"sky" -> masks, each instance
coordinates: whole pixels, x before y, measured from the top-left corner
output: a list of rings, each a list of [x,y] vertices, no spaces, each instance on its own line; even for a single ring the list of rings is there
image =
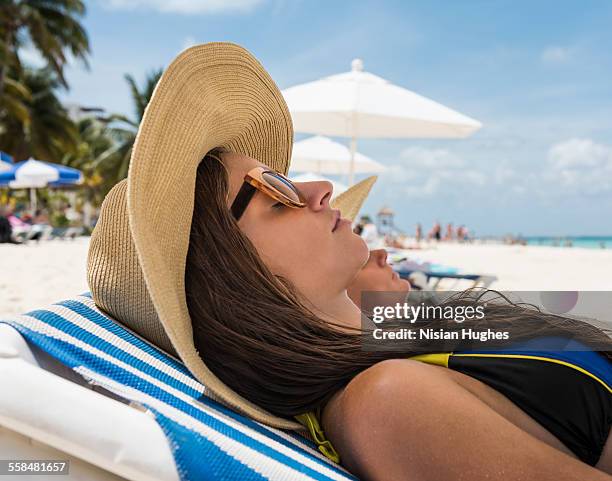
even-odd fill
[[[352,58],[362,58],[366,70],[480,121],[484,127],[466,140],[359,140],[357,150],[386,166],[362,211],[373,216],[385,204],[395,211],[395,224],[410,234],[419,221],[427,232],[433,222],[464,224],[476,235],[612,235],[612,12],[611,1],[500,1],[425,1],[211,0],[89,0],[83,22],[89,34],[92,48],[89,71],[76,61],[66,70],[70,89],[61,95],[67,101],[134,116],[125,74],[130,72],[141,84],[148,72],[167,65],[185,46],[211,41],[233,41],[247,48],[261,61],[281,89],[349,70]],[[31,51],[23,54],[35,61]],[[308,137],[298,133],[296,139]]]

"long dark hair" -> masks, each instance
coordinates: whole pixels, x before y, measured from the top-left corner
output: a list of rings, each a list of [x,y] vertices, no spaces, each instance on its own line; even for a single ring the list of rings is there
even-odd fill
[[[227,171],[219,159],[220,151],[215,149],[208,154],[198,168],[195,191],[195,201],[185,276],[187,303],[192,321],[195,346],[207,365],[222,381],[239,394],[274,414],[287,417],[307,412],[323,405],[336,392],[362,371],[382,360],[424,353],[406,346],[398,350],[363,349],[363,336],[370,334],[358,329],[353,333],[342,330],[313,314],[302,302],[289,281],[272,273],[261,260],[249,239],[242,233],[227,207],[228,185]],[[588,344],[611,342],[606,334],[591,325],[511,303],[489,304],[486,313],[486,324],[505,327],[511,331],[513,340],[534,336],[534,330],[547,326],[547,333],[568,333]],[[443,302],[447,305],[458,302],[477,306],[483,302],[480,297],[466,292]],[[447,322],[449,329],[457,329],[458,323]]]

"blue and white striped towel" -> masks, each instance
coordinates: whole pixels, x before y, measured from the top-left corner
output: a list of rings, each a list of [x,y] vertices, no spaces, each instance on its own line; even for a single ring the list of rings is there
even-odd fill
[[[193,377],[184,365],[149,343],[136,336],[98,310],[89,295],[86,294],[4,321],[18,330],[25,339],[71,368],[85,378],[124,398],[141,404],[152,412],[170,443],[179,475],[182,480],[356,480],[351,475],[318,452],[314,444],[294,433],[270,428],[238,414],[206,396],[206,388]]]

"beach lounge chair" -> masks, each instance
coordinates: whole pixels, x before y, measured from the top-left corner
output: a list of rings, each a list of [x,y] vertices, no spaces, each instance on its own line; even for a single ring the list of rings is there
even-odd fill
[[[488,288],[491,284],[497,280],[497,276],[461,272],[460,269],[427,261],[425,257],[403,249],[387,248],[389,255],[389,261],[394,269],[401,277],[410,281],[412,285],[424,290],[460,290],[477,287]]]
[[[62,240],[69,239],[74,240],[75,238],[83,233],[84,229],[83,227],[56,227],[51,230],[45,238],[52,239],[58,239]]]
[[[36,241],[38,242],[44,239],[48,238],[53,230],[53,227],[49,225],[33,224],[27,234],[22,240],[26,242],[29,241]]]
[[[421,288],[429,290],[437,290],[441,289],[448,290],[456,290],[477,287],[488,288],[493,282],[497,280],[496,276],[491,275],[469,274],[465,274],[452,271],[433,271],[411,270],[397,270],[400,277],[412,281],[419,274],[423,275],[425,279],[425,283]]]
[[[123,479],[161,481],[190,480],[350,480],[354,477],[322,455],[311,441],[297,434],[267,427],[238,414],[209,397],[206,388],[193,377],[181,362],[139,337],[97,309],[89,295],[85,294],[23,315],[0,320],[0,451],[5,459],[41,459],[70,460],[70,474],[80,479],[107,480]]]

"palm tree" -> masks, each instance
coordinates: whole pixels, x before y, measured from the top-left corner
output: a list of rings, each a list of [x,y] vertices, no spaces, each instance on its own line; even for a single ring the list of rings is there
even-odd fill
[[[47,62],[50,69],[54,71],[60,84],[67,88],[64,72],[68,53],[87,64],[86,56],[89,52],[89,41],[86,33],[79,21],[85,13],[85,6],[83,0],[2,0],[0,8],[0,99],[4,94],[8,69],[15,68],[19,78],[22,66],[19,56],[19,49],[30,42]]]
[[[116,149],[109,150],[106,155],[110,161],[115,164],[115,183],[127,176],[133,146],[137,133],[138,127],[143,117],[145,109],[162,74],[162,69],[151,71],[146,77],[144,86],[141,90],[132,76],[128,74],[124,76],[129,85],[136,117],[136,119],[132,120],[125,116],[116,114],[108,118],[109,122],[116,125],[110,128],[110,132],[116,142]]]
[[[32,101],[31,92],[24,84],[8,76],[5,80],[5,93],[0,102],[0,136],[6,132],[6,124],[9,119],[13,119],[23,125],[29,125],[30,121],[30,113],[27,105]]]
[[[83,172],[85,188],[79,190],[85,206],[100,205],[109,190],[118,182],[127,176],[132,149],[138,128],[154,89],[162,73],[161,69],[149,73],[141,90],[131,75],[124,75],[129,85],[132,97],[136,120],[131,119],[123,115],[113,114],[108,116],[88,117],[78,122],[78,144],[75,151],[64,156],[62,163],[79,169]],[[89,206],[86,210],[90,211]]]
[[[118,161],[118,153],[114,157],[109,153],[115,150],[115,143],[111,135],[106,118],[92,116],[84,118],[77,123],[78,137],[77,147],[75,151],[65,155],[62,160],[62,164],[76,168],[82,171],[86,188],[81,190],[85,200],[99,206],[106,194],[117,181],[115,172]]]
[[[67,152],[76,150],[77,134],[76,126],[69,117],[67,112],[55,94],[59,81],[53,72],[48,68],[36,70],[25,68],[22,73],[23,86],[21,99],[13,109],[13,114],[5,114],[0,117],[0,149],[11,153],[16,160],[22,160],[32,156],[41,159],[54,162],[60,161]],[[7,91],[13,88],[9,81],[6,85]]]

